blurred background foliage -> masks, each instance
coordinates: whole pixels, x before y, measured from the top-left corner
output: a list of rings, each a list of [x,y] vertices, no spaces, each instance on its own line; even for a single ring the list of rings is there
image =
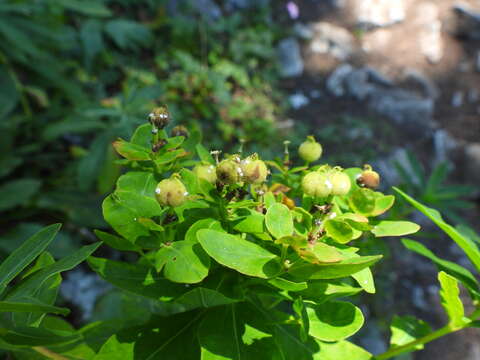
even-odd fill
[[[110,192],[121,170],[110,143],[118,137],[128,137],[155,105],[167,104],[175,123],[201,129],[207,146],[225,151],[236,150],[241,137],[256,144],[255,150],[270,150],[271,138],[276,135],[275,118],[284,108],[275,85],[278,79],[274,46],[276,39],[282,32],[271,20],[269,8],[261,4],[251,9],[237,10],[222,8],[223,17],[213,20],[200,8],[188,2],[176,2],[176,9],[171,9],[166,1],[134,0],[90,1],[74,0],[17,1],[0,2],[0,204],[1,248],[7,253],[40,227],[40,223],[64,222],[71,241],[59,241],[55,243],[74,247],[82,240],[88,240],[90,233],[86,228],[104,228],[100,205],[104,194]]]

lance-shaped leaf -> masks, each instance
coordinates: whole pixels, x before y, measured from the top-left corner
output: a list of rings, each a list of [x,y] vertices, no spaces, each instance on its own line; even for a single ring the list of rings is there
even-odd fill
[[[0,294],[5,289],[6,285],[39,255],[44,251],[57,234],[61,226],[60,224],[55,224],[44,228],[35,234],[26,241],[17,249],[12,253],[9,256],[0,266]]]
[[[450,225],[445,222],[442,218],[439,212],[433,209],[429,208],[415,200],[405,193],[398,188],[394,188],[400,195],[418,210],[424,214],[446,233],[451,239],[455,241],[460,248],[465,252],[467,256],[474,265],[476,269],[480,271],[480,252],[478,248],[475,243],[471,240],[463,236],[460,232]]]
[[[464,323],[463,316],[464,318],[464,309],[463,304],[460,298],[460,293],[457,280],[453,277],[442,271],[437,275],[441,286],[440,291],[441,302],[444,309],[448,316],[449,320],[449,324],[454,328],[461,327]]]
[[[142,161],[150,160],[150,156],[149,149],[120,139],[113,143],[114,148],[118,153],[124,157],[129,160],[133,160]]]
[[[371,232],[377,237],[398,236],[402,236],[412,234],[417,232],[420,230],[420,226],[412,222],[406,221],[392,221],[384,220],[373,224],[374,226]]]
[[[39,302],[32,298],[32,303],[22,302],[16,302],[0,301],[0,312],[24,312],[47,313],[51,313],[64,315],[68,315],[71,311],[67,308],[57,307]]]
[[[429,325],[425,322],[414,317],[410,316],[406,316],[400,317],[395,315],[390,326],[391,332],[390,344],[394,347],[401,346],[416,340],[428,334],[432,331]],[[414,349],[417,350],[423,349],[423,345],[421,344],[415,346]]]

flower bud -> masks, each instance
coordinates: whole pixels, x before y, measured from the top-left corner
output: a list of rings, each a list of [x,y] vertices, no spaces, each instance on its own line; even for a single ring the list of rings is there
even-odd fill
[[[360,186],[365,187],[371,189],[375,189],[379,186],[380,182],[380,176],[377,172],[373,171],[371,166],[369,165],[365,165],[364,167],[364,171],[358,176],[357,180],[357,184]]]
[[[301,144],[298,150],[299,154],[300,157],[304,160],[309,163],[317,160],[321,157],[322,153],[322,147],[320,143],[316,142],[313,136],[308,136],[306,141]]]
[[[265,182],[268,175],[268,169],[266,165],[263,161],[258,159],[258,157],[255,153],[254,155],[248,157],[241,162],[241,168],[243,173],[243,177],[246,182],[252,184],[259,184]]]
[[[157,108],[156,108],[149,114],[148,119],[150,123],[151,123],[153,127],[153,131],[155,132],[159,129],[162,129],[169,123],[170,117],[168,110],[166,107],[159,107]]]
[[[349,176],[343,172],[339,170],[333,170],[333,171],[329,173],[329,178],[332,185],[332,190],[331,194],[341,196],[345,195],[350,191],[351,187],[351,182]]]
[[[238,160],[234,158],[230,158],[222,161],[217,165],[216,172],[217,177],[220,182],[224,184],[235,184],[242,180],[243,173]]]
[[[194,174],[200,179],[203,179],[212,184],[215,184],[217,180],[216,167],[210,164],[197,164],[193,169]]]
[[[302,189],[305,194],[311,196],[318,198],[324,198],[330,195],[333,187],[326,173],[314,171],[307,174],[302,180]]]
[[[176,207],[182,205],[186,201],[188,193],[183,183],[176,177],[171,177],[171,178],[160,181],[156,188],[155,193],[156,198],[159,203],[163,206],[167,206]]]
[[[188,129],[185,126],[181,125],[177,125],[179,126],[175,126],[171,131],[171,135],[172,137],[181,136],[187,138],[189,137],[189,133]]]

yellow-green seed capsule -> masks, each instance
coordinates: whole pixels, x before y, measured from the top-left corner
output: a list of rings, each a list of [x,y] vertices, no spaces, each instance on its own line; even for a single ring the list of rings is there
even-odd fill
[[[324,198],[330,195],[333,187],[331,183],[327,174],[319,172],[314,171],[307,174],[302,180],[302,189],[305,194],[311,196],[318,198]]]
[[[329,174],[329,178],[332,185],[332,190],[331,194],[341,196],[345,195],[350,191],[351,187],[351,182],[349,176],[343,172],[338,170],[334,170],[330,173]]]
[[[221,183],[230,185],[235,184],[241,181],[243,174],[239,162],[234,159],[230,158],[231,159],[226,159],[222,161],[217,165],[216,170],[216,174],[218,179]]]
[[[308,136],[306,141],[301,144],[298,150],[299,156],[308,163],[313,162],[317,160],[321,157],[323,149],[320,143],[316,142],[313,136]]]
[[[159,203],[163,206],[167,206],[176,207],[181,205],[187,200],[188,193],[183,183],[176,177],[171,178],[160,181],[156,188],[155,193],[156,198]]]
[[[200,179],[203,179],[212,184],[216,184],[217,178],[216,170],[215,166],[208,164],[199,164],[194,167],[193,171],[196,176]]]
[[[259,160],[256,154],[247,158],[241,162],[241,168],[243,172],[243,177],[246,182],[252,184],[259,184],[265,182],[269,172],[267,167],[265,163],[261,160]]]

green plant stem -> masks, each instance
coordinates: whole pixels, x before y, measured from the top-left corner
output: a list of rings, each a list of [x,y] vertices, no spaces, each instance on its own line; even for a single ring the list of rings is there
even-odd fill
[[[451,325],[447,325],[423,337],[401,346],[393,348],[381,354],[374,357],[375,360],[386,360],[406,352],[413,351],[415,347],[419,345],[423,345],[446,335],[456,332],[465,328],[469,326],[471,322],[467,322],[462,326],[453,328]],[[477,308],[469,317],[470,320],[473,321],[477,319],[480,315],[480,308]]]
[[[40,346],[35,346],[37,347],[32,347],[32,349],[46,357],[50,359],[57,360],[67,360],[69,359],[48,349],[44,347]]]
[[[425,344],[434,340],[441,337],[461,329],[453,330],[448,325],[441,328],[423,337],[411,342],[406,344],[389,350],[384,353],[374,357],[375,360],[386,360],[406,352],[413,350],[416,346]]]

